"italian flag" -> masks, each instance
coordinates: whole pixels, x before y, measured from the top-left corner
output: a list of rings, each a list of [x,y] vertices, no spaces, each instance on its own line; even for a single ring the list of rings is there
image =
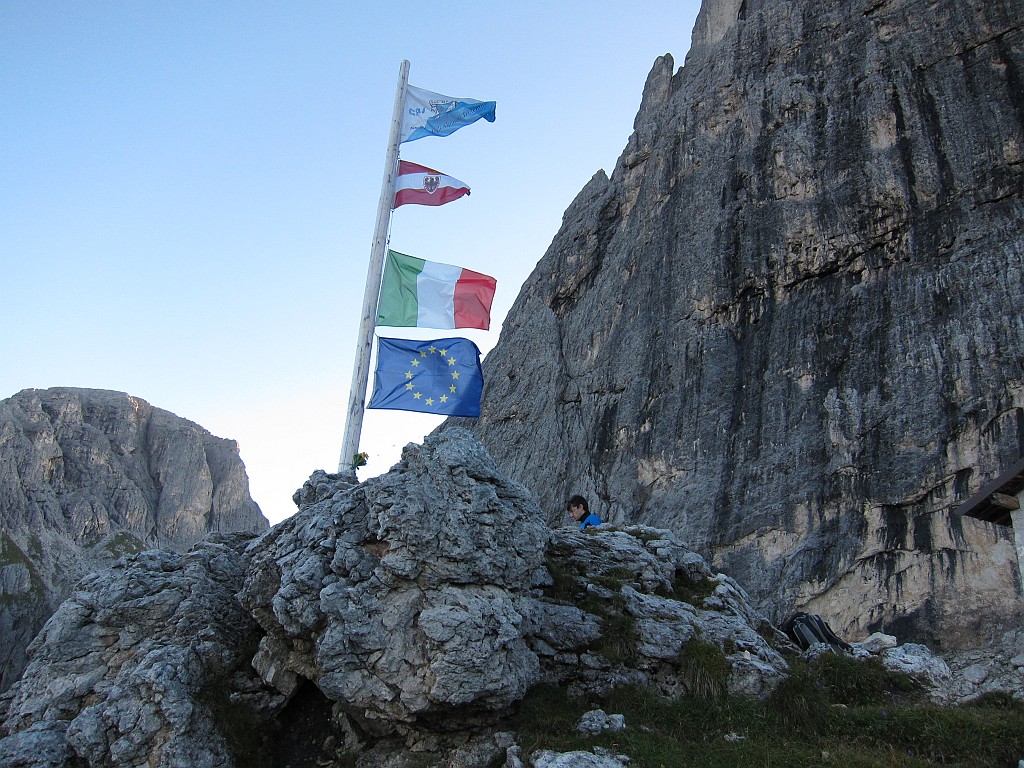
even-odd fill
[[[389,250],[383,276],[378,305],[377,325],[403,327],[421,327],[442,329],[463,328],[489,329],[490,312],[497,281],[492,277],[457,266],[428,261]]]

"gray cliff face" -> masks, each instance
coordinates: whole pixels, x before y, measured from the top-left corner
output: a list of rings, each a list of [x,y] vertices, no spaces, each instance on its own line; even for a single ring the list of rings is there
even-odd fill
[[[607,520],[671,527],[740,581],[774,618],[797,607],[823,614],[846,634],[880,629],[955,646],[988,637],[993,616],[1020,621],[1021,595],[1011,536],[1003,529],[955,515],[956,505],[1024,454],[1024,239],[1024,32],[1021,0],[927,2],[892,0],[832,4],[722,0],[703,4],[685,66],[673,74],[672,58],[660,57],[648,78],[634,131],[610,179],[599,171],[566,211],[562,228],[524,286],[485,365],[483,413],[479,421],[453,420],[477,433],[502,468],[534,491],[552,521],[560,520],[565,497],[582,492]]]
[[[249,495],[248,480],[234,441],[217,438],[197,425],[127,394],[100,390],[58,388],[46,390],[26,390],[0,403],[0,690],[8,687],[22,671],[27,643],[85,572],[106,566],[125,553],[153,547],[183,551],[211,532],[264,531],[269,525]]]

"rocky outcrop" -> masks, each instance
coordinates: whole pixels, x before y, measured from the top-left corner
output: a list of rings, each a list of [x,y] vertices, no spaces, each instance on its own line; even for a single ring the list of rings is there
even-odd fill
[[[671,532],[642,527],[550,531],[537,504],[523,487],[507,479],[468,432],[453,430],[408,449],[390,474],[355,485],[318,471],[302,490],[299,513],[258,537],[210,537],[185,554],[152,551],[126,558],[112,569],[85,578],[33,642],[27,674],[0,699],[0,764],[20,768],[78,768],[82,766],[217,766],[313,764],[356,752],[359,766],[416,765],[481,766],[518,749],[501,722],[532,685],[548,681],[584,694],[624,683],[651,685],[670,695],[686,695],[687,678],[679,662],[685,648],[697,638],[729,660],[729,690],[755,696],[770,691],[787,670],[788,641],[751,607],[739,584],[712,571]]]
[[[390,732],[396,724],[458,712],[502,710],[520,697],[537,676],[540,663],[525,641],[529,591],[542,562],[548,532],[536,506],[523,489],[500,478],[480,444],[454,435],[420,450],[408,450],[397,470],[349,491],[344,483],[327,486],[327,494],[272,529],[250,552],[250,564],[240,598],[266,632],[255,662],[268,680],[290,694],[302,680],[314,680],[327,699],[346,703],[366,730],[381,721]]]
[[[203,541],[185,555],[153,549],[115,565],[112,570],[87,575],[34,641],[29,671],[7,694],[8,715],[3,730],[14,735],[0,742],[0,763],[6,766],[137,766],[154,757],[153,765],[221,766],[231,764],[230,740],[235,734],[227,726],[228,695],[237,698],[261,691],[249,662],[257,625],[233,597],[243,577],[239,550],[246,541],[239,536]]]
[[[672,528],[745,587],[776,621],[797,608],[824,615],[844,635],[863,636],[877,629],[951,648],[985,643],[1020,623],[1023,605],[1012,538],[1006,529],[957,516],[957,505],[1024,454],[1024,322],[1019,293],[1024,280],[1024,111],[1024,9],[1019,0],[886,0],[826,4],[792,0],[706,0],[685,65],[677,73],[668,55],[654,63],[630,138],[610,178],[599,171],[566,211],[561,230],[525,284],[486,360],[482,418],[449,422],[475,431],[502,469],[534,491],[552,523],[561,519],[565,497],[582,492],[606,520]]]
[[[269,525],[249,495],[248,480],[235,441],[218,438],[197,425],[127,394],[100,390],[61,388],[45,390],[26,390],[0,403],[0,691],[10,686],[25,665],[25,647],[83,574],[108,566],[123,555],[154,547],[183,551],[211,532],[264,531]]]

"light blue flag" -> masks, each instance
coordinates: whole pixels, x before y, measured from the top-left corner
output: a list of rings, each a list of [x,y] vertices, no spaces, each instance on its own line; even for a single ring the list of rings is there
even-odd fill
[[[408,84],[406,90],[400,139],[400,144],[428,136],[445,137],[463,127],[483,118],[490,122],[495,120],[496,101],[484,102],[467,98],[454,98],[431,92]]]

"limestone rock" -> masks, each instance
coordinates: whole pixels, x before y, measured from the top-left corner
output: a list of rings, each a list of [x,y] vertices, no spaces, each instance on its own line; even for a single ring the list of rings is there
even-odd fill
[[[185,550],[211,531],[264,531],[269,525],[250,497],[247,478],[234,441],[217,438],[195,424],[124,393],[86,389],[58,388],[46,390],[26,390],[0,402],[0,690],[6,689],[23,670],[27,644],[71,589],[86,572],[108,566],[121,556],[151,547]]]
[[[599,708],[585,713],[580,719],[576,727],[577,731],[587,734],[595,734],[607,731],[620,731],[626,728],[624,714],[608,714]]]
[[[341,702],[367,729],[376,721],[409,722],[456,710],[484,713],[503,709],[521,697],[538,676],[539,662],[524,639],[531,584],[542,563],[548,532],[539,509],[524,489],[503,477],[477,442],[456,432],[406,449],[401,462],[388,474],[341,494],[328,493],[273,529],[254,548],[241,599],[267,632],[259,653],[273,657],[275,674],[283,669],[315,683],[330,700]]]
[[[5,738],[0,739],[0,764],[27,766],[135,766],[211,768],[233,764],[223,717],[230,706],[226,693],[258,690],[246,653],[259,629],[233,596],[243,576],[241,551],[247,537],[238,535],[207,540],[184,554],[153,550],[118,563],[111,570],[87,575],[29,647],[30,663],[23,678],[7,692],[0,711]]]
[[[851,645],[858,647],[871,654],[880,654],[883,650],[896,647],[898,645],[898,641],[896,637],[877,632],[872,634],[864,640]]]
[[[801,0],[707,0],[701,10],[685,66],[675,73],[671,56],[654,62],[631,135],[611,176],[599,171],[566,210],[561,228],[521,291],[485,364],[482,418],[447,422],[474,430],[503,470],[533,491],[553,524],[563,519],[564,499],[581,492],[604,520],[672,529],[742,585],[775,622],[797,609],[822,615],[845,637],[879,631],[952,649],[989,641],[1022,622],[1021,590],[1012,538],[1005,529],[955,515],[956,506],[1024,453],[1024,326],[1019,293],[1024,280],[1024,119],[1020,72],[1024,70],[1024,8],[1019,0],[954,0],[926,5],[914,0],[814,4]]]
[[[549,750],[541,750],[531,755],[531,765],[535,768],[627,768],[630,764],[630,759],[626,756],[610,754],[603,751],[587,752],[579,751],[560,753]]]
[[[966,702],[990,692],[1008,692],[1018,701],[1024,701],[1024,629],[1007,631],[998,641],[984,648],[973,649],[944,655],[943,659],[950,670],[951,677],[940,694],[934,697],[941,701]]]
[[[686,548],[670,531],[630,525],[618,530],[606,525],[583,533],[574,528],[553,530],[547,553],[548,566],[553,576],[533,614],[539,626],[532,630],[545,681],[565,685],[575,693],[600,692],[619,684],[647,685],[669,696],[684,696],[690,693],[681,658],[688,643],[696,639],[717,647],[730,666],[726,690],[737,695],[766,696],[789,671],[782,652],[795,652],[797,648],[754,607],[743,589],[725,574],[713,573],[704,561]]]
[[[888,669],[905,673],[917,678],[924,680],[933,688],[943,690],[943,686],[951,677],[951,671],[944,660],[934,655],[929,648],[920,644],[908,643],[884,651],[881,655],[883,662]]]
[[[450,768],[523,763],[515,742],[494,732],[535,682],[559,684],[579,693],[603,691],[618,683],[652,685],[669,695],[690,695],[679,653],[699,636],[727,661],[729,691],[763,696],[784,676],[790,643],[752,607],[740,586],[712,570],[669,531],[641,527],[550,530],[527,490],[504,477],[476,439],[463,430],[450,430],[406,451],[389,474],[352,487],[345,479],[314,476],[306,504],[296,515],[257,537],[209,537],[184,554],[153,550],[124,558],[111,569],[86,576],[31,644],[28,673],[0,699],[0,762],[25,768],[245,766],[246,749],[328,763],[355,749],[360,767],[430,765]]]

